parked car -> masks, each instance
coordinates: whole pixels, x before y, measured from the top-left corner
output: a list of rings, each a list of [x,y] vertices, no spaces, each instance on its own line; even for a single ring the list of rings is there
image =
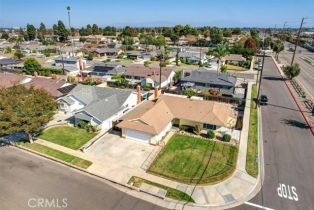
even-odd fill
[[[261,95],[261,96],[259,100],[259,104],[262,105],[267,105],[268,103],[268,97],[265,95]]]

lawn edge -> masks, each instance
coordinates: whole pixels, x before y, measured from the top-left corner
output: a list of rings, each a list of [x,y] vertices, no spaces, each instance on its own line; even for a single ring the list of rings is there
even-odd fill
[[[84,171],[88,169],[93,163],[94,162],[84,159],[82,159],[90,162],[91,162],[91,165],[90,165],[86,168],[80,167],[75,165],[62,160],[37,151],[18,144],[13,145],[16,147],[24,150],[35,154],[51,160],[54,161],[61,163],[70,167],[75,168],[80,170],[84,170]],[[64,153],[66,152],[62,152],[64,151],[56,150],[59,151]],[[75,156],[73,155],[71,155],[78,158],[80,157]],[[65,153],[67,154],[70,155],[72,154]],[[50,149],[57,150],[52,148]],[[80,158],[81,159],[83,158]]]

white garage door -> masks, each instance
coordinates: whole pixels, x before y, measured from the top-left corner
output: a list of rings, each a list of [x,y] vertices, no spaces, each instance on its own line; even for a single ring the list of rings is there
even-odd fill
[[[125,134],[126,138],[134,140],[141,141],[148,143],[150,142],[151,135],[146,133],[134,130],[128,129],[126,129]]]

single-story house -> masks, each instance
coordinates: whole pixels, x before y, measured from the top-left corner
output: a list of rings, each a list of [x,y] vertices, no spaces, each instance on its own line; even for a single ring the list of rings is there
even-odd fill
[[[2,58],[1,60],[0,58],[0,67],[6,68],[9,69],[19,69],[23,68],[23,63],[22,65],[23,60],[19,59],[6,58]]]
[[[137,93],[131,90],[126,90],[103,87],[84,85],[79,84],[67,95],[58,99],[57,99],[59,110],[65,112],[72,112],[74,115],[75,126],[79,124],[81,120],[88,122],[92,125],[97,127],[102,130],[109,130],[112,126],[113,122],[119,118],[127,111],[133,107],[137,104]]]
[[[159,68],[151,67],[146,67],[139,65],[131,65],[133,66],[128,66],[125,73],[124,74],[125,78],[134,84],[138,84],[140,83],[142,87],[149,86],[152,88],[159,86],[160,80],[160,70]],[[161,75],[161,87],[163,88],[172,85],[175,72],[173,68],[162,68]]]
[[[98,48],[96,49],[95,49],[93,53],[95,56],[102,57],[104,56],[109,57],[113,57],[117,56],[122,53],[122,50],[121,49],[113,48]]]
[[[1,73],[0,74],[0,87],[8,88],[13,86],[16,85],[23,85],[28,88],[33,87],[36,89],[44,89],[54,97],[56,98],[61,97],[69,93],[75,86],[75,85],[68,83],[64,80],[60,79],[54,79],[47,77],[38,77],[26,76],[5,72]]]
[[[215,130],[221,127],[232,128],[235,126],[237,117],[236,111],[233,109],[232,105],[213,101],[198,100],[194,100],[179,96],[162,95],[158,98],[150,101],[146,101],[122,117],[117,125],[117,127],[121,129],[121,133],[122,137],[138,141],[152,144],[156,144],[162,140],[172,126],[176,126],[180,127],[184,126],[197,127],[201,130],[203,129],[207,130],[210,129]]]
[[[233,93],[234,88],[237,80],[236,77],[227,75],[228,74],[220,73],[215,72],[217,71],[212,71],[204,69],[201,69],[197,70],[183,70],[181,80],[181,89],[190,88],[192,88],[198,90],[202,90],[206,89],[213,88],[217,89],[222,92],[228,92]]]
[[[131,51],[127,51],[125,52],[125,56],[129,59],[136,60],[144,58],[142,57],[142,53],[144,52],[140,51],[133,50]]]
[[[59,56],[61,57],[57,57],[54,61],[54,66],[60,67],[62,68],[64,67],[66,75],[75,75],[77,74],[82,70],[86,69],[86,60],[80,59],[76,57],[70,56]]]
[[[110,62],[106,63],[102,62],[95,62],[92,67],[87,68],[87,70],[82,72],[82,73],[85,77],[85,71],[88,75],[95,76],[112,76],[125,73],[126,70],[125,69],[121,63],[117,62]]]
[[[240,62],[246,61],[246,59],[240,54],[230,54],[224,57],[223,58],[224,64],[230,64],[239,65]]]
[[[205,63],[207,62],[207,58],[206,53],[202,53],[194,51],[183,51],[179,52],[179,59],[185,63],[190,64],[194,64],[196,65],[200,63]]]

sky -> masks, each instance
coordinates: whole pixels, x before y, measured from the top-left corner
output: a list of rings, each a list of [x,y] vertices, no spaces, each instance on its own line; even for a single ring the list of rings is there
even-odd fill
[[[209,26],[230,27],[276,27],[283,27],[285,21],[287,21],[286,27],[298,27],[302,17],[311,17],[305,26],[314,27],[314,0],[212,0],[0,0],[0,27],[24,27],[29,23],[38,27],[40,22],[44,22],[47,27],[50,27],[59,20],[63,21],[67,24],[67,15],[66,6],[71,6],[71,25],[74,27],[80,27],[95,23],[101,27],[109,25],[122,27],[127,25],[132,26],[173,26],[177,24],[189,24],[195,26],[201,26],[205,25]]]

